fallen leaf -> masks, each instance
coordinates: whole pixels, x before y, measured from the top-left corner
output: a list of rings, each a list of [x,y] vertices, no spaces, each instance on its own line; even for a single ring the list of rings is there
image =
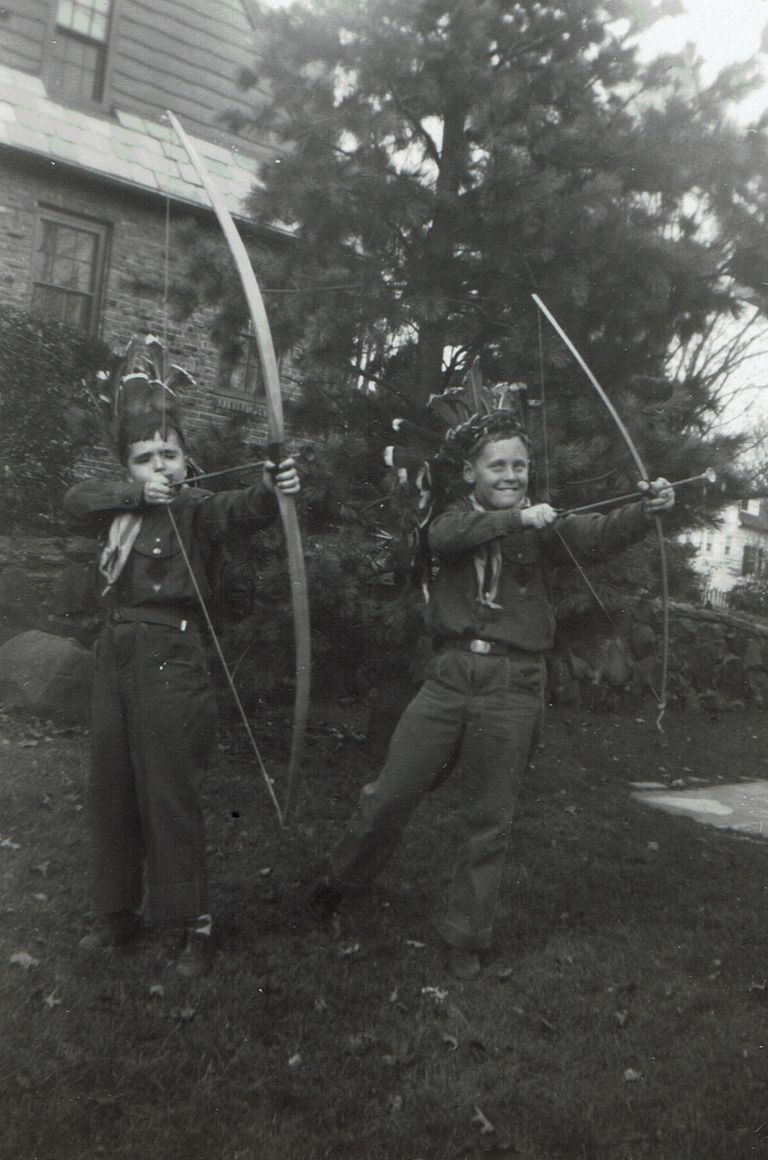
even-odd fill
[[[432,1000],[438,1004],[444,1003],[448,996],[448,991],[443,989],[432,986],[421,987],[420,994],[426,998]]]
[[[314,1001],[314,1008],[318,1013],[322,1013],[328,1010],[328,1005],[326,1001],[322,996],[318,996]]]
[[[539,1015],[539,1023],[542,1029],[543,1030],[552,1035],[557,1035],[557,1027],[554,1025],[542,1015]]]
[[[14,851],[20,849],[20,844],[13,842],[9,837],[4,839],[0,840],[0,848],[7,849]]]
[[[357,954],[360,950],[360,943],[355,943],[339,949],[338,953],[340,957],[349,957]]]
[[[302,1057],[300,1053],[296,1053],[290,1057],[288,1061],[288,1067],[293,1068],[300,1066],[302,1062]]]
[[[28,970],[33,967],[39,965],[40,960],[34,957],[25,951],[19,951],[10,956],[9,963],[20,966],[24,970]]]
[[[62,1000],[56,997],[54,991],[45,997],[43,1001],[46,1006],[51,1010],[60,1005],[61,1005]]]
[[[420,950],[426,948],[426,943],[414,940],[406,939],[405,941],[405,945],[414,949]]]
[[[165,996],[165,989],[163,985],[159,983],[156,983],[149,986],[149,993],[150,997],[154,997],[161,998]]]
[[[633,1068],[628,1068],[624,1071],[623,1078],[625,1082],[636,1082],[641,1080],[642,1076],[640,1072]]]
[[[178,1019],[185,1022],[191,1021],[194,1017],[196,1013],[196,1009],[188,1005],[187,1005],[178,1012]]]
[[[481,1134],[485,1135],[494,1133],[495,1129],[493,1125],[478,1106],[474,1104],[474,1113],[471,1123],[477,1122],[480,1126]]]
[[[445,1034],[443,1037],[443,1043],[450,1047],[454,1051],[458,1049],[458,1040],[454,1035]]]
[[[403,1103],[403,1097],[399,1094],[392,1094],[389,1098],[388,1103],[390,1111],[394,1113],[401,1111]]]

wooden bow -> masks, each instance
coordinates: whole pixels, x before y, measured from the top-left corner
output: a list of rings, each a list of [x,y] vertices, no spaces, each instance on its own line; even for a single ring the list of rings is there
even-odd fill
[[[277,361],[265,306],[247,250],[219,191],[177,118],[169,111],[167,116],[206,192],[226,240],[239,275],[248,307],[259,354],[266,395],[270,459],[277,464],[284,458],[284,425],[282,399]],[[291,749],[283,819],[287,817],[296,787],[304,745],[310,697],[311,651],[308,591],[305,564],[294,498],[275,489],[286,540],[294,622],[295,656],[295,697]]]
[[[609,412],[630,452],[642,480],[651,481],[643,460],[629,432],[611,400],[578,350],[549,310],[537,294],[532,294],[533,301],[569,350]],[[658,713],[656,724],[661,729],[667,701],[667,687],[669,648],[669,605],[667,555],[661,519],[659,515],[654,515],[654,521],[659,547],[660,556],[663,617],[663,625],[662,666],[660,688],[657,695]]]

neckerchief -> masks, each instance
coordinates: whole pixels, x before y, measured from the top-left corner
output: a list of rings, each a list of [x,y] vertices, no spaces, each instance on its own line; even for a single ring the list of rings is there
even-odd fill
[[[141,528],[142,516],[135,512],[127,512],[114,517],[111,523],[106,544],[100,556],[99,571],[106,581],[106,585],[102,592],[103,597],[115,583],[121,574]]]
[[[476,597],[476,602],[485,607],[493,610],[502,610],[503,606],[496,601],[503,562],[500,539],[495,539],[479,547],[474,556],[474,566],[477,579],[478,593]],[[473,494],[469,498],[474,510],[480,512],[488,511],[477,500]],[[530,500],[527,496],[522,506],[530,506]]]

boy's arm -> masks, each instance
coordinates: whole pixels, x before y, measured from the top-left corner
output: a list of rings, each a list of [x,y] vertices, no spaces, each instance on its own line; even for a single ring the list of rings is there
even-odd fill
[[[596,513],[565,516],[558,521],[557,528],[561,548],[566,544],[576,556],[581,556],[585,561],[596,560],[620,551],[631,544],[643,539],[655,518],[674,506],[675,492],[666,479],[660,477],[651,483],[643,480],[637,487],[646,494],[640,502],[626,505],[607,514]],[[557,548],[557,537],[549,529],[546,534],[550,542]],[[569,553],[562,551],[558,553],[565,558]]]
[[[187,489],[179,495],[178,502],[197,502],[195,517],[198,524],[212,540],[221,539],[232,527],[240,525],[253,531],[271,524],[278,514],[278,506],[274,495],[262,481],[250,487],[213,493],[201,493],[195,489]]]
[[[502,537],[522,531],[524,527],[520,511],[478,511],[468,506],[457,506],[450,508],[434,519],[430,526],[428,535],[430,548],[438,555],[448,557],[474,551],[481,545]]]
[[[556,521],[557,535],[549,528],[545,533],[556,551],[560,547],[559,555],[566,562],[570,562],[569,554],[558,541],[558,535],[582,562],[591,562],[619,552],[630,545],[643,539],[652,526],[652,519],[641,501],[615,510],[607,514],[592,513],[566,516]]]
[[[64,496],[63,505],[67,525],[73,530],[87,535],[97,534],[114,516],[123,512],[137,511],[143,507],[143,484],[134,482],[103,479],[85,481],[70,488]]]
[[[289,458],[276,465],[268,463],[260,482],[248,488],[218,493],[209,493],[198,509],[197,518],[212,539],[221,539],[232,526],[240,524],[253,530],[266,526],[275,520],[279,510],[275,492],[279,489],[286,495],[295,496],[300,492],[300,482],[294,460]]]

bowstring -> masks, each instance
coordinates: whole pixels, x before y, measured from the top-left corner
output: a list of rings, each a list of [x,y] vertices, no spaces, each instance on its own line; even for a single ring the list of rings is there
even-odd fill
[[[544,352],[541,313],[537,310],[538,353],[542,422],[542,448],[544,468],[544,485],[548,503],[551,493],[547,422],[546,387],[544,368]],[[625,634],[621,631],[578,558],[555,522],[553,526],[559,540],[592,597],[601,610],[616,637],[623,645],[627,653],[631,658],[631,650]],[[668,657],[668,642],[669,636],[668,619],[665,615],[663,622],[663,634],[661,688],[666,690]],[[666,708],[666,697],[657,692],[652,682],[646,678],[648,686],[659,708],[656,725],[659,730],[663,732],[662,722]],[[667,572],[665,556],[662,552],[662,592],[667,590]],[[666,610],[666,598],[663,604]]]
[[[193,570],[191,561],[184,545],[177,522],[169,505],[167,509],[186,567],[188,571],[210,635],[249,740],[274,807],[281,827],[285,824],[284,816],[258,746],[248,717],[236,688],[229,666],[224,656],[217,633],[214,628],[203,594]]]

